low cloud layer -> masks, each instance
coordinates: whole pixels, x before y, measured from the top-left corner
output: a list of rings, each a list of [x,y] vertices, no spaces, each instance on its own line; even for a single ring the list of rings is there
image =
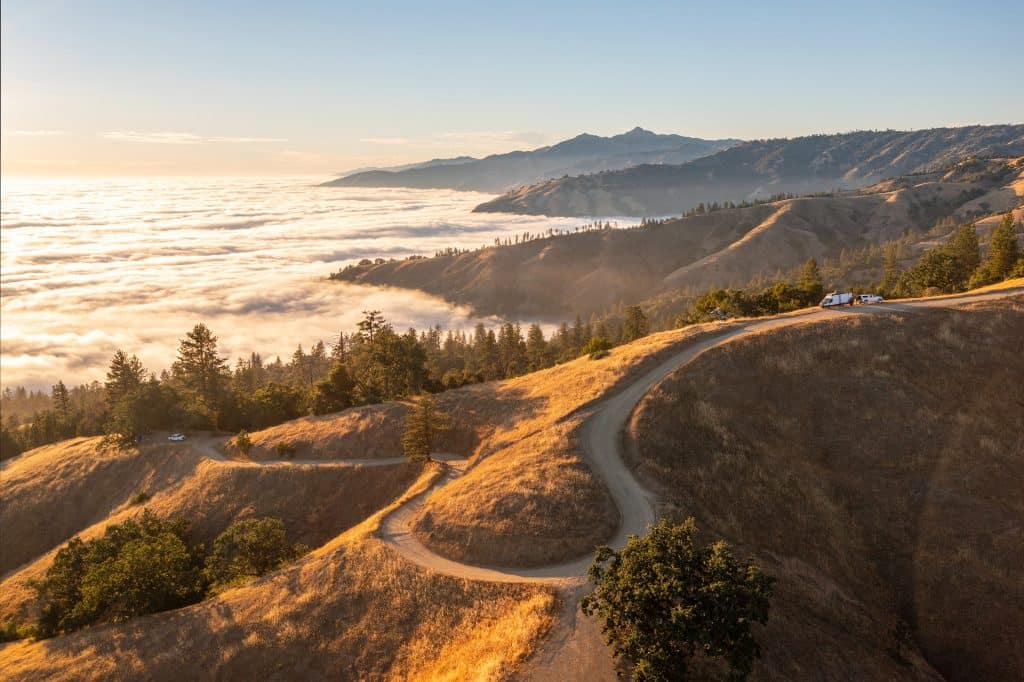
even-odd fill
[[[110,356],[118,347],[140,356],[148,368],[159,371],[172,363],[178,341],[196,322],[205,322],[219,335],[223,353],[233,359],[253,351],[287,357],[300,342],[304,347],[354,329],[364,309],[380,309],[400,329],[433,325],[466,329],[476,322],[467,311],[415,292],[360,287],[326,280],[328,273],[360,258],[429,254],[446,247],[473,247],[492,243],[496,236],[577,224],[576,220],[470,213],[486,195],[441,191],[341,189],[310,186],[307,180],[189,180],[5,182],[3,195],[0,354],[3,386],[48,387],[59,378],[70,384],[103,379]]]

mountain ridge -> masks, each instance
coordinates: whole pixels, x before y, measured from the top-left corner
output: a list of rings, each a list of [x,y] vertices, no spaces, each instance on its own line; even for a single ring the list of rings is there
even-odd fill
[[[586,133],[549,145],[526,151],[520,150],[463,161],[435,160],[392,169],[376,169],[353,173],[322,184],[328,187],[405,187],[427,189],[450,189],[499,193],[522,185],[560,176],[619,169],[646,163],[681,163],[719,151],[739,142],[735,139],[708,140],[672,134],[658,134],[638,127],[624,133],[606,137]]]
[[[613,171],[548,180],[522,187],[475,207],[475,211],[578,217],[607,215],[660,216],[682,213],[702,202],[742,201],[782,193],[806,193],[866,187],[888,177],[926,171],[970,157],[989,156],[1019,156],[1024,154],[1024,124],[925,129],[916,131],[864,131],[748,141],[682,164],[640,165]]]

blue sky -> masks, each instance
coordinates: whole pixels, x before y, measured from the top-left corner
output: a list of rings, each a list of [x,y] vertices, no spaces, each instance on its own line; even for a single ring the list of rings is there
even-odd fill
[[[12,174],[318,173],[464,153],[477,155],[536,146],[584,132],[610,135],[636,126],[703,137],[769,137],[870,128],[907,128],[1024,121],[1024,79],[1020,49],[1023,2],[753,3],[519,3],[499,7],[480,3],[86,2],[2,2],[2,91],[3,173]]]

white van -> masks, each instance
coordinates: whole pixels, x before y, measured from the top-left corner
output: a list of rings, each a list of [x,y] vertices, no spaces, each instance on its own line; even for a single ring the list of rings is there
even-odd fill
[[[822,300],[819,305],[823,308],[854,304],[854,295],[850,292],[833,292],[826,295]]]

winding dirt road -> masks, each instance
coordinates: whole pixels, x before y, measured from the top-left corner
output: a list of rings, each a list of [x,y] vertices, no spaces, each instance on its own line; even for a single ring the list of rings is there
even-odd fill
[[[1024,287],[1015,287],[992,292],[811,311],[751,321],[693,343],[639,378],[622,391],[601,403],[585,421],[580,434],[582,447],[589,464],[609,489],[620,515],[619,531],[608,543],[613,549],[622,549],[630,535],[641,535],[656,519],[652,497],[636,479],[621,457],[621,437],[633,410],[647,392],[675,371],[708,350],[741,337],[771,329],[838,317],[892,313],[911,313],[924,308],[951,307],[1024,293]],[[410,500],[387,516],[382,523],[380,533],[382,539],[408,560],[428,569],[460,578],[500,582],[532,582],[569,587],[583,583],[592,556],[588,555],[572,561],[531,569],[476,566],[457,562],[438,555],[422,544],[411,531],[412,522],[430,494],[462,475],[466,469],[465,460],[449,462],[449,471],[428,490]]]

